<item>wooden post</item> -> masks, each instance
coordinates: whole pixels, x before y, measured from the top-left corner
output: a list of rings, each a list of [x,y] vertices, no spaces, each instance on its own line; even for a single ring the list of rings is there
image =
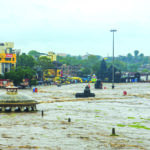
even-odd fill
[[[68,122],[71,122],[71,118],[68,118]]]
[[[44,115],[44,111],[42,109],[42,113],[41,114],[43,118]]]
[[[112,135],[116,135],[115,132],[115,128],[112,128]]]

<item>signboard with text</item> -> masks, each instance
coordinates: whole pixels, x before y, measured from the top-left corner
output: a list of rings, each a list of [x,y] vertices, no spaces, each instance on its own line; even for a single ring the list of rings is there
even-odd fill
[[[13,56],[13,54],[6,54],[6,58],[12,58]]]

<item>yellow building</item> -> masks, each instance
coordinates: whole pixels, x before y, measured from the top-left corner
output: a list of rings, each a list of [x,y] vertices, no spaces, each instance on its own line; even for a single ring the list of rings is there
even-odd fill
[[[3,73],[8,72],[12,69],[11,68],[15,67],[16,63],[16,56],[14,48],[13,50],[14,47],[14,43],[12,42],[7,42],[3,43],[0,43],[0,74],[5,74]]]
[[[51,60],[51,62],[58,60],[57,59],[57,57],[55,53],[53,52],[48,52],[48,56]]]
[[[40,54],[43,54],[39,56],[41,57],[45,56],[51,60],[51,62],[53,62],[57,60],[57,55],[53,52],[48,52],[48,54],[42,53]]]
[[[56,77],[61,77],[61,69],[54,68],[56,69],[52,68],[54,69],[46,69],[43,73],[43,79],[46,80],[50,80],[55,78]]]

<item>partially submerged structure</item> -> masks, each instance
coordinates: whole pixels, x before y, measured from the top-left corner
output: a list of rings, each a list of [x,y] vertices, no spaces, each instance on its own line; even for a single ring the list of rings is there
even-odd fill
[[[98,79],[95,84],[95,89],[102,89],[103,87],[102,83],[100,79]]]
[[[95,97],[95,94],[90,92],[90,90],[89,86],[86,86],[84,90],[84,93],[76,93],[75,96],[76,98],[83,97]]]
[[[11,112],[11,111],[13,112],[18,111],[23,112],[34,111],[38,110],[36,108],[36,104],[38,104],[38,102],[24,95],[18,94],[18,88],[13,86],[11,86],[6,88],[6,94],[1,94],[0,97],[0,111],[3,112],[7,111]]]

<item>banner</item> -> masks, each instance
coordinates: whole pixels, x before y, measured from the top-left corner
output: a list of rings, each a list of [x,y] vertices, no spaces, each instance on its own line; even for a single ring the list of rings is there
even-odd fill
[[[6,58],[12,58],[13,56],[13,54],[6,54]]]

